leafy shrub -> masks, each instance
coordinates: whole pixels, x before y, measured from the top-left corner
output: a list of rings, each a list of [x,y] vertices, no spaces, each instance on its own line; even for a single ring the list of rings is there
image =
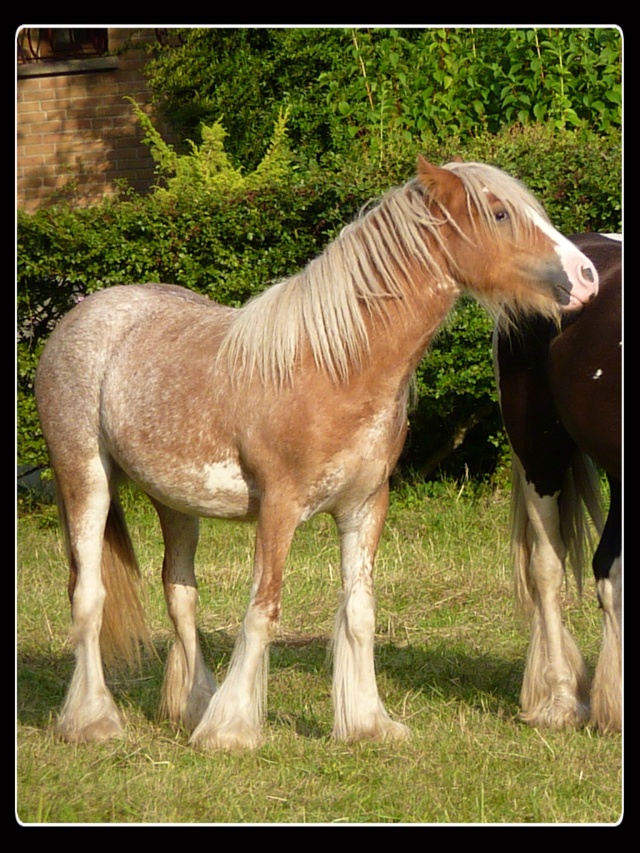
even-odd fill
[[[621,126],[620,33],[614,29],[436,29],[351,31],[352,48],[345,52],[344,60],[322,76],[331,108],[347,123],[352,137],[367,133],[371,145],[381,150],[391,129],[400,128],[408,140],[427,132],[442,141],[455,133],[465,138],[474,137],[482,130],[494,133],[511,124],[549,123],[557,129],[580,126],[586,121],[591,129],[598,132]]]
[[[538,196],[561,232],[617,231],[621,228],[620,39],[617,30],[340,30],[193,30],[185,32],[183,50],[160,52],[152,68],[157,101],[192,140],[182,152],[169,148],[140,110],[146,141],[156,158],[160,188],[147,198],[128,193],[85,211],[61,206],[18,216],[18,359],[19,461],[44,465],[46,458],[33,403],[32,376],[44,341],[56,320],[84,294],[119,283],[149,281],[176,282],[228,305],[239,305],[273,281],[291,275],[324,247],[372,199],[412,175],[418,150],[437,163],[456,156],[495,164],[521,179]],[[491,370],[491,322],[475,303],[462,301],[417,372],[418,397],[403,465],[431,475],[445,466],[447,474],[491,474],[505,449]],[[467,437],[454,457],[448,450]]]
[[[317,84],[318,77],[340,59],[340,47],[345,37],[343,31],[296,28],[273,29],[253,28],[190,28],[177,30],[181,46],[168,48],[157,47],[148,69],[156,107],[176,130],[180,137],[199,143],[200,129],[221,120],[228,134],[227,147],[231,162],[253,170],[263,156],[262,141],[270,137],[280,111],[286,108],[290,110],[288,129],[291,147],[300,161],[314,160],[328,150],[336,150],[336,138],[342,134],[340,123],[327,109],[324,92]]]
[[[162,137],[146,114],[133,99],[129,98],[144,131],[143,140],[148,146],[155,161],[157,174],[163,178],[166,187],[156,187],[157,191],[169,198],[178,199],[184,195],[195,195],[199,197],[223,198],[232,195],[242,195],[271,187],[279,181],[290,177],[290,164],[291,156],[286,143],[286,126],[288,110],[281,111],[276,121],[270,145],[255,170],[247,174],[232,165],[224,146],[225,139],[228,135],[220,120],[211,125],[202,124],[200,128],[201,145],[187,139],[191,151],[186,154],[179,154]]]
[[[303,162],[331,155],[348,156],[355,146],[360,157],[371,157],[374,163],[393,155],[393,139],[399,134],[415,146],[426,134],[439,144],[453,136],[468,140],[486,132],[495,133],[514,124],[546,123],[557,129],[585,127],[598,134],[621,128],[621,34],[616,28],[574,28],[250,29],[192,29],[180,31],[181,47],[158,49],[149,73],[157,106],[185,138],[196,138],[200,126],[222,118],[229,135],[230,158],[254,166],[260,155],[255,146],[270,134],[279,109],[289,107],[292,148]]]

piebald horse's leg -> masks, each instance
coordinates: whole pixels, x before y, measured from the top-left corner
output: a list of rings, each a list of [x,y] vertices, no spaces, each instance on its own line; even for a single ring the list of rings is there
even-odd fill
[[[603,613],[603,640],[592,688],[591,723],[602,731],[618,732],[622,730],[622,567],[621,544],[621,482],[610,478],[611,496],[609,512],[603,534],[593,561],[598,596]]]
[[[163,586],[167,608],[175,630],[175,640],[168,657],[163,685],[161,704],[161,715],[168,717],[172,722],[184,724],[191,732],[200,721],[216,689],[215,680],[204,664],[196,626],[197,584],[195,577],[194,562],[199,532],[199,519],[170,509],[154,501],[162,527],[165,549],[162,574]]]
[[[375,609],[373,582],[374,561],[388,506],[388,485],[386,483],[365,509],[352,516],[335,518],[340,532],[343,597],[336,616],[333,647],[334,674],[333,679],[334,724],[333,737],[343,740],[354,740],[366,738],[407,738],[410,733],[407,727],[391,720],[379,697],[375,676],[374,655]]]
[[[588,694],[588,679],[584,663],[575,642],[562,622],[560,594],[564,576],[565,547],[561,536],[558,495],[540,497],[530,483],[523,483],[524,498],[528,517],[527,533],[530,551],[529,573],[534,605],[532,628],[521,694],[521,719],[532,725],[543,725],[558,728],[568,725],[578,725],[587,721],[589,715]]]
[[[121,716],[105,683],[100,646],[100,634],[106,593],[101,574],[103,540],[111,499],[108,475],[101,457],[97,456],[93,460],[80,468],[67,472],[61,464],[56,470],[61,516],[66,527],[72,578],[72,602],[73,635],[76,663],[74,673],[56,725],[56,735],[70,742],[98,741],[121,735],[123,728]]]
[[[257,527],[253,582],[249,606],[245,614],[234,648],[226,678],[212,699],[202,719],[192,735],[190,742],[199,748],[229,750],[239,748],[256,748],[262,743],[262,724],[265,713],[269,646],[280,619],[282,574],[285,561],[299,518],[299,512],[266,497],[262,499]]]

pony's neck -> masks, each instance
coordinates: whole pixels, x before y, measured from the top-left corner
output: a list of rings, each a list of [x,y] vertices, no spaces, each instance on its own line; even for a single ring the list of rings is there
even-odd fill
[[[412,281],[402,297],[385,300],[384,312],[372,311],[366,308],[369,345],[369,355],[365,370],[387,376],[397,375],[401,383],[414,372],[459,295],[460,289],[452,279],[445,275],[436,278],[431,270],[415,268]]]
[[[250,381],[256,371],[265,385],[283,386],[291,381],[302,352],[307,350],[315,365],[335,382],[344,383],[375,361],[377,368],[403,370],[407,363],[414,369],[459,291],[450,277],[450,262],[440,229],[442,225],[425,206],[425,198],[412,183],[386,197],[378,207],[346,228],[342,235],[295,277],[272,287],[238,311],[221,346],[217,363]]]

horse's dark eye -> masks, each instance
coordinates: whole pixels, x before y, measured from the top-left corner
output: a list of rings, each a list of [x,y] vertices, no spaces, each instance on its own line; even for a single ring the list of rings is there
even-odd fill
[[[503,222],[509,220],[509,215],[507,211],[502,209],[495,212],[494,217],[496,222]]]

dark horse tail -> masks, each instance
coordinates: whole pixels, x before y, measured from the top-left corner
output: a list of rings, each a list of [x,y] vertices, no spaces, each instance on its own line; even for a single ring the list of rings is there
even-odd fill
[[[106,593],[103,610],[100,638],[101,649],[105,659],[111,662],[123,661],[132,668],[141,663],[141,648],[153,649],[138,590],[140,585],[140,573],[122,508],[117,498],[112,498],[104,531],[101,567],[101,577]],[[69,534],[64,504],[59,495],[58,510],[70,567],[70,574],[68,591],[71,602],[77,579],[77,568],[69,544]]]
[[[600,477],[595,465],[587,455],[577,449],[571,460],[559,498],[560,532],[566,549],[567,561],[570,564],[579,592],[582,588],[582,578],[593,549],[594,540],[593,527],[599,537],[604,527],[603,496]],[[526,614],[531,614],[534,608],[533,593],[534,586],[530,574],[531,550],[527,530],[528,520],[523,493],[524,475],[522,465],[514,454],[512,465],[511,514],[511,550],[514,575],[516,601],[520,610]]]

